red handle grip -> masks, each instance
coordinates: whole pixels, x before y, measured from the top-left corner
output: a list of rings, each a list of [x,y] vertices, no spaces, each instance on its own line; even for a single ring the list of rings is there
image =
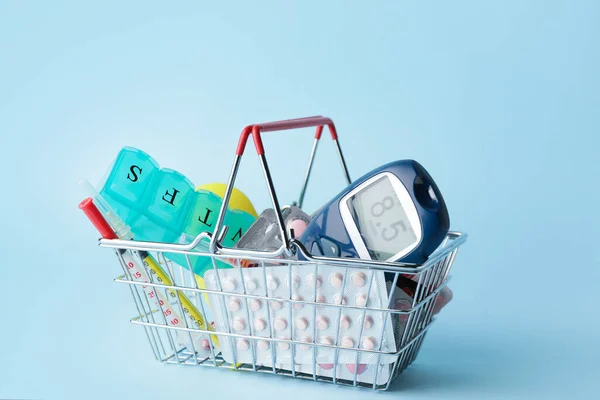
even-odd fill
[[[93,202],[92,198],[87,198],[79,204],[79,207],[86,215],[99,232],[104,239],[116,239],[118,238],[111,226],[108,223],[104,217]]]
[[[265,132],[278,131],[311,127],[317,127],[315,139],[319,140],[323,130],[323,126],[327,125],[330,131],[333,140],[337,140],[337,133],[333,122],[330,118],[319,116],[310,117],[271,122],[246,126],[240,135],[240,139],[235,153],[240,157],[244,152],[248,137],[252,134],[256,150],[259,155],[264,155],[264,149],[260,133]]]

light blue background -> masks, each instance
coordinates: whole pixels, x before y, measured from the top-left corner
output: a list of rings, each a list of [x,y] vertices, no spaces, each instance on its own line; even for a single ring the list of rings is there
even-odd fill
[[[0,89],[1,237],[0,398],[218,398],[261,399],[269,392],[287,400],[373,398],[375,393],[262,375],[156,364],[142,330],[127,321],[135,312],[127,288],[111,282],[120,270],[111,250],[96,247],[97,233],[76,206],[86,195],[76,183],[82,176],[97,183],[122,145],[144,148],[163,165],[181,171],[197,184],[227,179],[240,129],[250,123],[322,114],[335,120],[353,177],[390,160],[417,158],[438,181],[451,213],[452,228],[471,234],[457,258],[450,286],[456,294],[428,336],[418,359],[381,398],[595,398],[599,391],[598,288],[600,260],[597,249],[600,221],[598,207],[600,100],[600,6],[598,1],[541,1],[364,2],[242,2],[216,6],[211,2],[38,2],[0,1]],[[296,199],[312,141],[310,132],[265,135],[265,144],[280,197],[285,203]],[[310,212],[344,186],[331,141],[323,140],[305,205]],[[269,205],[256,157],[248,150],[239,184],[260,210]],[[154,384],[161,375],[178,382],[169,388]]]

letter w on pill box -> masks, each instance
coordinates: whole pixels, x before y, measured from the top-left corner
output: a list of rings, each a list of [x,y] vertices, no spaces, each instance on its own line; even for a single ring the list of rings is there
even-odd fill
[[[116,281],[130,286],[137,313],[131,322],[143,328],[155,358],[163,363],[219,367],[232,370],[262,372],[336,384],[386,390],[398,375],[415,360],[437,312],[436,302],[444,289],[459,247],[466,239],[466,234],[450,231],[446,205],[436,184],[421,165],[411,159],[389,163],[353,182],[347,169],[334,123],[329,118],[318,116],[250,125],[242,130],[219,212],[210,231],[201,232],[186,244],[115,239],[100,239],[100,246],[115,248],[124,272]],[[318,145],[325,127],[329,132],[340,159],[347,187],[334,200],[323,199],[325,205],[310,215],[313,221],[290,221],[276,195],[262,140],[262,133],[316,127],[312,150],[298,202],[290,206],[301,208],[305,195]],[[272,213],[268,214],[273,221],[259,219],[257,223],[270,223],[278,232],[276,249],[256,249],[227,246],[227,212],[246,145],[251,135],[266,179]],[[143,281],[131,276],[126,260],[151,254],[167,277]],[[160,293],[159,300],[171,302],[172,312],[182,316],[179,324],[168,324],[164,317],[165,309],[149,298],[148,293]],[[193,266],[199,256],[211,262],[202,277],[195,274]],[[127,171],[132,179],[139,175],[137,169]],[[152,271],[140,271],[152,278]],[[139,265],[149,268],[140,257]],[[195,323],[200,317],[208,323]]]

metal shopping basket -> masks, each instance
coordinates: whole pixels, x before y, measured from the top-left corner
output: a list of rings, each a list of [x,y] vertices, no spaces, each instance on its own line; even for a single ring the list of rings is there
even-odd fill
[[[383,390],[415,359],[434,318],[434,305],[447,280],[459,247],[466,239],[466,235],[451,231],[438,250],[422,265],[312,256],[300,242],[288,236],[269,170],[260,133],[316,126],[316,134],[298,206],[302,204],[320,137],[326,125],[335,143],[347,181],[351,182],[333,122],[324,116],[249,125],[242,132],[219,216],[213,234],[204,231],[189,244],[176,244],[101,238],[99,246],[114,248],[125,273],[114,280],[130,288],[138,314],[131,322],[143,326],[156,360],[171,364],[218,367],[268,373],[325,382]],[[225,216],[248,137],[252,136],[262,167],[283,243],[278,250],[269,252],[224,248],[220,243],[227,229],[224,225]],[[408,276],[417,284],[409,302],[398,308],[397,281]],[[204,282],[198,280],[191,271],[193,257],[207,257],[214,267],[206,273]],[[336,300],[330,301],[319,294],[320,285],[331,273],[338,277]],[[354,295],[356,278],[367,298],[360,306],[346,299],[345,294]],[[137,259],[146,271],[133,272],[125,253]],[[185,255],[187,269],[182,268],[169,259],[169,254]],[[308,294],[303,297],[294,295],[294,291],[301,283]],[[142,259],[149,252],[159,264],[154,266]],[[249,259],[256,268],[236,268]],[[318,334],[323,327],[331,332],[325,339]],[[306,261],[288,259],[293,254],[301,254]],[[233,264],[234,268],[218,268],[222,262]],[[160,302],[152,301],[153,296],[163,293]],[[170,320],[176,312],[185,320]],[[149,281],[135,279],[145,273]],[[368,330],[370,340],[363,339]]]

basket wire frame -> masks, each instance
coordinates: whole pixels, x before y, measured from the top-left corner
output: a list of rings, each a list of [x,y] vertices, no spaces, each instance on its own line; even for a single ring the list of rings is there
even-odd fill
[[[375,307],[368,304],[364,307],[341,304],[319,304],[316,299],[296,300],[291,298],[271,297],[265,294],[235,293],[225,291],[221,286],[216,290],[199,288],[191,269],[181,268],[165,257],[163,251],[150,251],[169,275],[174,284],[168,285],[159,282],[143,283],[132,279],[119,251],[115,252],[121,263],[124,274],[114,280],[129,286],[138,314],[131,322],[143,327],[155,358],[162,363],[198,366],[223,367],[230,369],[268,373],[337,384],[384,390],[388,388],[392,380],[414,361],[420,349],[427,331],[434,321],[434,307],[436,299],[448,280],[450,270],[459,247],[465,237],[459,233],[451,232],[443,246],[433,258],[418,269],[398,267],[380,270],[393,276],[392,288],[402,274],[411,274],[418,283],[411,308],[401,310],[392,308],[392,294],[390,290],[386,307]],[[191,325],[186,317],[186,328],[169,326],[161,309],[153,308],[143,290],[143,286],[151,286],[157,291],[174,290],[179,296],[186,295],[203,316],[208,317],[210,309],[205,295],[210,295],[224,304],[232,296],[243,299],[247,306],[250,299],[258,299],[265,303],[268,313],[272,313],[270,301],[293,304],[300,303],[313,308],[316,320],[317,306],[338,309],[338,319],[347,308],[360,308],[364,315],[378,313],[390,316],[391,323],[402,328],[396,331],[397,350],[393,353],[380,350],[389,318],[384,318],[377,342],[378,348],[371,350],[346,348],[337,343],[330,345],[315,342],[310,344],[314,353],[318,347],[331,348],[335,351],[333,376],[319,374],[318,364],[314,361],[312,373],[298,372],[292,355],[290,368],[279,368],[273,352],[271,365],[262,365],[257,362],[256,349],[258,341],[268,341],[271,347],[280,342],[286,342],[294,352],[297,346],[308,345],[298,340],[276,338],[271,327],[271,317],[268,322],[267,331],[271,333],[268,337],[236,333],[229,329],[225,331],[202,329]],[[383,384],[377,384],[380,369],[376,369],[373,383],[360,382],[358,378],[358,366],[360,355],[373,352],[380,359],[383,355],[396,357],[391,365],[390,378]],[[221,355],[216,344],[215,337],[219,343],[229,339],[231,346],[237,337],[249,340],[253,359],[251,363],[228,362]],[[268,267],[288,268],[288,282],[291,282],[291,265],[305,264],[308,273],[319,273],[321,267],[330,264],[314,258],[303,262],[288,260],[251,259],[259,264],[262,278],[266,283]],[[353,379],[338,379],[338,351],[354,351],[356,355]],[[103,246],[131,251],[139,259],[137,252],[143,250],[148,251],[153,243],[130,241],[125,248],[116,243],[104,243]],[[190,268],[190,257],[211,257],[216,272],[216,259],[233,261],[238,266],[241,259],[188,251],[184,251]],[[208,352],[194,348],[191,333],[202,334],[212,343]],[[361,260],[344,260],[346,264],[344,280],[353,269],[365,270]],[[190,347],[177,344],[175,333],[189,336]],[[182,315],[186,315],[179,300],[178,306]],[[242,280],[242,269],[238,268]],[[368,288],[373,283],[371,277]],[[338,334],[336,339],[340,338],[338,323]]]
[[[324,127],[328,127],[336,146],[346,180],[351,181],[333,122],[323,116],[250,125],[242,131],[233,166],[213,234],[209,232],[200,233],[190,244],[179,244],[109,239],[100,239],[100,246],[114,248],[124,273],[114,280],[129,287],[137,312],[131,322],[143,327],[155,358],[161,363],[211,367],[267,373],[342,385],[385,390],[395,378],[415,360],[428,330],[434,321],[434,306],[439,294],[449,280],[449,274],[459,247],[466,239],[466,235],[458,232],[450,232],[438,250],[423,265],[417,265],[345,258],[313,257],[299,241],[289,236],[284,227],[282,214],[271,177],[260,134],[264,132],[311,127],[317,127],[316,134],[298,204],[302,205],[320,137]],[[344,268],[344,277],[341,292],[343,296],[348,273],[354,270],[372,271],[367,286],[370,292],[376,271],[384,272],[386,276],[393,276],[390,288],[395,288],[400,275],[409,275],[418,283],[410,308],[401,310],[392,307],[394,292],[390,289],[386,304],[376,307],[368,303],[363,307],[340,304],[317,303],[316,278],[313,299],[293,300],[291,286],[289,298],[269,297],[267,292],[261,295],[247,293],[243,284],[244,292],[229,293],[221,288],[220,279],[216,279],[217,289],[200,288],[193,272],[191,257],[209,257],[218,278],[217,260],[228,262],[240,271],[240,278],[243,282],[241,260],[250,260],[261,269],[265,288],[267,279],[267,267],[288,268],[288,282],[292,283],[292,266],[305,266],[308,273],[318,274],[320,269],[326,266],[335,266]],[[227,230],[224,220],[248,136],[253,137],[277,220],[283,244],[278,250],[269,252],[226,248],[220,243]],[[376,347],[372,350],[342,347],[338,342],[340,338],[340,327],[338,322],[335,342],[331,345],[318,343],[314,330],[311,343],[288,339],[276,338],[271,327],[271,300],[290,304],[301,303],[312,308],[315,321],[318,308],[325,307],[337,310],[339,319],[345,309],[360,309],[363,319],[368,314],[381,314],[383,323]],[[209,325],[211,313],[208,297],[221,303],[226,313],[225,301],[233,295],[244,300],[248,313],[248,301],[258,299],[267,305],[267,327],[269,337],[236,333],[226,323],[227,329],[218,329],[218,323],[203,329],[193,324],[181,301],[182,296],[187,297]],[[172,300],[185,322],[185,327],[168,325],[163,307],[152,305],[143,291],[148,285]],[[270,363],[257,363],[257,341],[268,341],[270,350],[279,342],[287,343],[292,353],[289,364],[282,367],[272,350]],[[238,362],[233,351],[233,361],[227,361],[219,350],[219,344],[229,340],[231,347],[238,337],[248,340],[252,354],[252,362]],[[170,277],[171,286],[157,281],[140,256],[139,251],[150,252]],[[122,256],[126,250],[144,266],[152,282],[144,283],[133,279]],[[355,353],[353,379],[340,378],[338,372],[338,355],[340,351]],[[358,375],[361,355],[377,356],[374,380],[370,382],[360,381]],[[328,348],[334,351],[333,370],[331,374],[320,373],[315,357],[318,348]],[[312,372],[300,371],[294,357],[296,346],[308,346],[312,349]],[[395,351],[391,352],[381,348],[389,319],[394,327]],[[185,254],[187,269],[182,268],[165,257],[165,253]],[[196,348],[194,338],[202,337],[209,345],[202,349]],[[378,378],[383,366],[390,369],[384,382],[380,384]],[[308,261],[296,261],[286,256],[301,254]],[[379,364],[382,356],[394,358],[391,364]],[[177,337],[187,337],[186,346]]]

